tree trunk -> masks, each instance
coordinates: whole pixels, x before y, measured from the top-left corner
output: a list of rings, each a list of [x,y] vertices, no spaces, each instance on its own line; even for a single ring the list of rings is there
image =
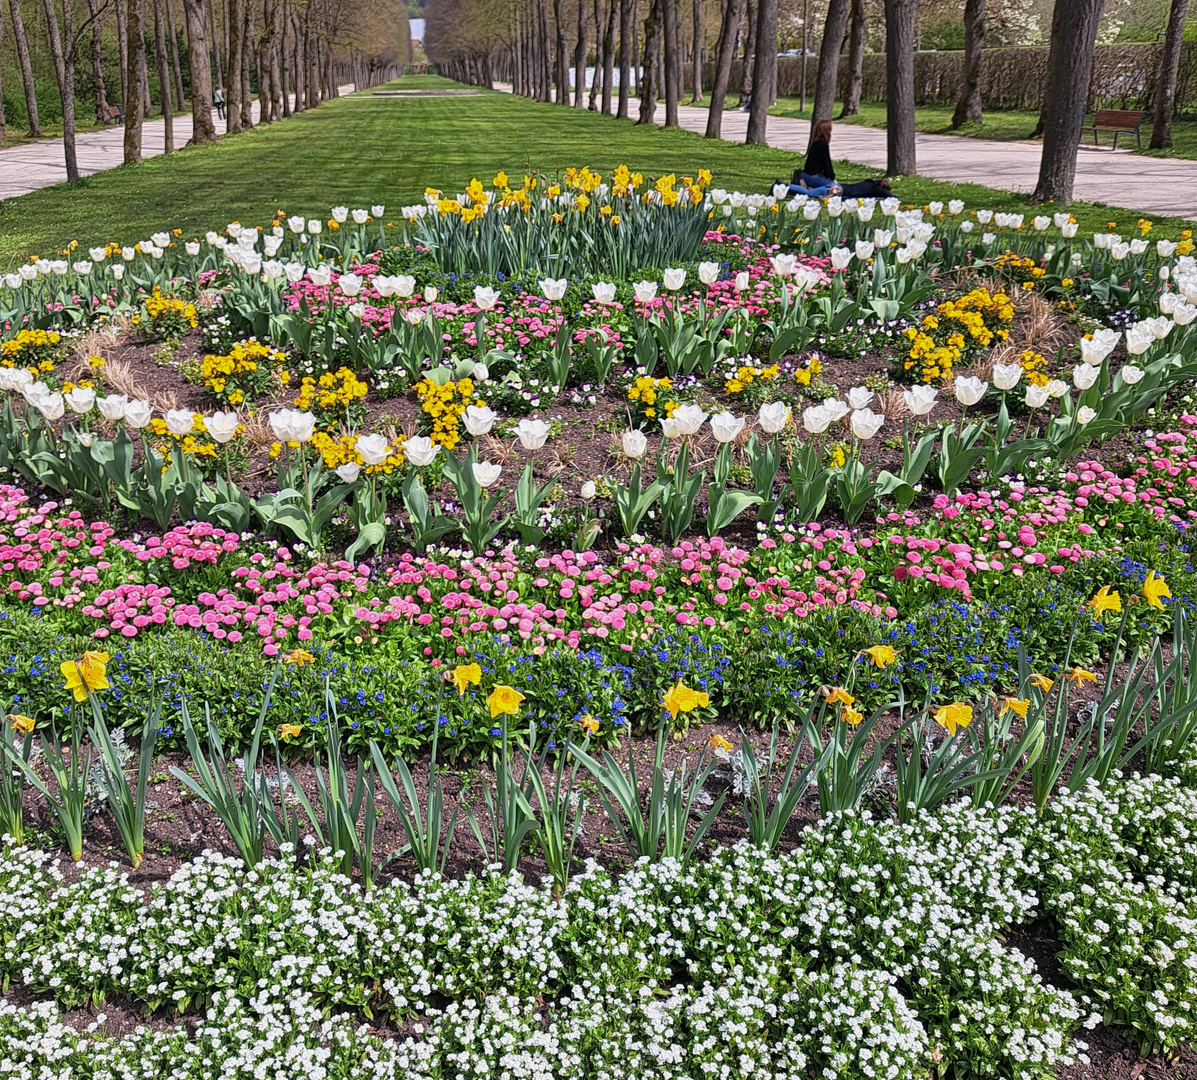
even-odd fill
[[[666,107],[665,128],[678,127],[678,106],[680,94],[680,78],[681,60],[678,47],[678,0],[661,0],[662,14],[662,30],[664,42],[664,83]]]
[[[47,36],[61,100],[63,119],[63,140],[65,164],[68,184],[77,185],[79,178],[75,149],[74,52],[72,47],[64,53],[63,37],[73,47],[73,18],[71,0],[63,0],[63,19],[61,35],[54,0],[43,0],[47,23]]]
[[[569,59],[562,0],[553,0],[553,9],[555,33],[555,81],[556,87],[555,102],[560,105],[569,106]]]
[[[596,111],[602,90],[602,77],[605,65],[604,48],[604,28],[600,0],[594,0],[593,7],[595,30],[595,58],[594,73],[589,90],[587,108],[591,111]],[[582,10],[585,6],[585,0],[579,0],[580,18]],[[613,3],[609,6],[614,7]]]
[[[631,0],[619,0],[620,10],[619,14],[620,24],[619,28],[620,48],[620,83],[617,108],[617,118],[627,118],[629,111],[629,98],[634,56],[632,45],[632,7]]]
[[[578,5],[577,38],[573,55],[573,62],[575,83],[573,104],[575,108],[584,108],[586,88],[585,83],[585,70],[587,65],[588,53],[587,28],[588,16],[586,0],[579,0]]]
[[[281,30],[279,40],[280,81],[282,117],[286,118],[292,116],[291,94],[294,83],[292,69],[293,53],[288,47],[288,37],[292,29],[291,18],[291,0],[283,0],[281,15]]]
[[[1171,127],[1175,102],[1175,96],[1183,35],[1188,0],[1172,0],[1169,18],[1160,65],[1155,101],[1152,133],[1150,147],[1154,149],[1168,148],[1172,146]]]
[[[242,38],[245,21],[245,0],[228,0],[227,17],[228,36],[227,49],[226,134],[238,134],[242,130],[241,107],[242,83],[242,61],[243,57]]]
[[[1076,168],[1076,155],[1083,128],[1095,42],[1105,0],[1058,0],[1053,16],[1051,58],[1046,99],[1046,120],[1039,178],[1031,201],[1042,202],[1052,201],[1065,205],[1071,202]]]
[[[704,47],[702,25],[701,0],[693,0],[692,7],[693,41],[693,63],[692,102],[697,104],[703,102],[703,91],[702,68]]]
[[[741,23],[744,15],[745,0],[728,0],[721,24],[720,34],[717,42],[714,81],[712,86],[705,137],[709,139],[721,139],[722,116]]]
[[[986,0],[966,0],[964,15],[964,26],[963,83],[962,92],[951,121],[951,126],[956,129],[966,123],[981,123],[983,118],[981,90],[981,82],[985,28]]]
[[[741,105],[751,92],[752,80],[753,59],[756,42],[756,23],[759,0],[747,0],[746,14],[747,20],[743,52],[742,75],[740,93]]]
[[[174,103],[180,113],[183,109],[185,101],[185,91],[182,76],[179,55],[178,38],[171,0],[165,0],[166,28],[171,56],[171,63],[174,80],[175,94]]]
[[[840,117],[859,115],[863,78],[863,63],[866,39],[866,13],[865,0],[852,0],[849,34],[849,73]]]
[[[100,11],[97,0],[87,0],[88,15],[91,22],[90,57],[95,106],[96,121],[99,126],[108,123],[108,107],[103,68],[103,15]]]
[[[272,35],[273,7],[269,0],[263,0],[263,24],[256,43],[256,66],[258,85],[259,111],[259,123],[270,123],[273,118],[270,93],[269,57]]]
[[[174,153],[173,126],[173,111],[171,97],[171,83],[168,56],[165,37],[165,20],[162,8],[164,0],[154,0],[154,18],[155,46],[159,83],[161,105],[164,122],[164,153]]]
[[[270,40],[268,50],[271,108],[271,120],[278,121],[291,111],[286,106],[286,94],[280,63],[280,54],[285,41],[285,23],[281,21],[283,16],[281,0],[272,0]]]
[[[124,132],[124,163],[129,164],[141,161],[142,140],[143,100],[141,82],[144,53],[144,39],[142,33],[142,16],[137,0],[126,0],[126,98],[124,104],[125,117]]]
[[[206,22],[209,45],[211,50],[210,83],[223,90],[224,86],[224,77],[222,69],[220,43],[216,30],[217,29],[214,0],[201,0],[206,13]]]
[[[241,49],[242,53],[241,68],[241,126],[244,131],[254,126],[252,111],[253,100],[252,96],[251,73],[254,67],[256,51],[254,47],[254,11],[252,0],[243,0],[244,22],[241,33]]]
[[[149,26],[146,11],[145,0],[138,0],[140,22],[142,27],[142,34],[139,60],[140,72],[140,82],[142,93],[142,108],[143,116],[147,118],[152,115],[152,106],[149,76],[147,62],[148,52],[146,38]]]
[[[307,65],[305,49],[305,42],[301,24],[293,8],[292,13],[292,27],[294,48],[293,75],[295,98],[294,112],[304,112],[307,106],[306,99],[306,71]]]
[[[645,124],[653,123],[656,109],[658,88],[655,55],[659,41],[661,24],[660,9],[661,0],[652,0],[648,15],[645,19],[642,50],[643,62],[643,70],[639,87],[640,106],[638,123]]]
[[[23,86],[28,118],[28,133],[30,137],[42,137],[37,105],[36,90],[27,38],[25,31],[20,0],[9,0],[10,14],[13,25],[14,41],[21,69]]]
[[[3,73],[0,69],[0,146],[3,145],[6,139],[6,120],[3,99]],[[3,45],[3,11],[0,9],[0,49]]]
[[[612,86],[614,74],[614,42],[617,0],[609,0],[608,5],[607,22],[603,42],[603,83],[601,99],[601,111],[607,115],[611,114],[613,97]]]
[[[212,117],[212,96],[211,73],[209,63],[209,47],[205,25],[205,10],[203,0],[183,0],[188,44],[188,51],[191,81],[191,109],[193,125],[191,145],[217,141],[217,137]]]
[[[777,70],[777,50],[779,25],[778,0],[759,0],[757,18],[754,72],[753,76],[751,106],[745,143],[756,144],[767,144],[767,116],[776,92]]]
[[[892,175],[910,175],[916,171],[916,155],[913,57],[916,33],[917,0],[885,0],[886,29],[887,107],[887,174]]]
[[[839,62],[852,0],[829,0],[828,8],[821,41],[812,108],[811,125],[812,132],[815,124],[832,118],[837,91]]]

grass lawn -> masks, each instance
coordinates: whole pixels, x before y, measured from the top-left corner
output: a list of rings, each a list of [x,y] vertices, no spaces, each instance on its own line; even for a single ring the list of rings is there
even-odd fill
[[[969,124],[957,129],[950,127],[955,104],[922,106],[916,110],[916,130],[926,133],[981,138],[1002,141],[1027,139],[1038,123],[1038,112],[1029,110],[994,111],[986,113],[982,124]],[[1150,119],[1141,130],[1143,148],[1141,153],[1152,156],[1197,159],[1197,120],[1175,120],[1172,127],[1173,147],[1167,150],[1147,150],[1150,139]],[[834,120],[838,123],[881,128],[886,127],[886,106],[879,102],[862,102],[860,116]],[[809,97],[805,113],[800,107],[799,98],[782,98],[771,111],[772,115],[798,118],[809,117],[812,103]],[[1110,132],[1099,132],[1100,145],[1111,145],[1113,136]],[[1118,147],[1134,148],[1134,140],[1120,135]],[[837,117],[842,104],[837,102],[833,116]],[[1086,141],[1092,141],[1092,133],[1086,133]]]
[[[76,238],[85,247],[114,240],[130,243],[161,229],[180,228],[189,236],[239,220],[263,224],[276,210],[324,216],[333,205],[365,206],[382,202],[397,216],[400,205],[420,200],[426,185],[458,192],[475,176],[488,182],[500,168],[514,174],[529,166],[548,172],[584,163],[605,172],[621,162],[650,176],[670,172],[693,175],[701,165],[711,169],[718,187],[764,192],[777,176],[787,177],[801,158],[784,150],[704,140],[681,130],[664,131],[589,112],[542,104],[498,92],[469,97],[391,98],[356,95],[338,99],[279,124],[262,126],[209,147],[195,148],[87,177],[74,190],[62,184],[4,202],[0,217],[0,267],[14,254],[51,253]],[[955,185],[914,177],[901,182],[897,194],[912,205],[958,197],[973,205],[1021,213],[1031,209],[1024,196],[975,185]],[[1105,227],[1108,220],[1135,219],[1133,212],[1077,203],[1072,208],[1085,232]],[[1157,219],[1158,235],[1169,235],[1186,226],[1180,219]],[[877,173],[862,166],[847,166],[844,178],[856,179]]]

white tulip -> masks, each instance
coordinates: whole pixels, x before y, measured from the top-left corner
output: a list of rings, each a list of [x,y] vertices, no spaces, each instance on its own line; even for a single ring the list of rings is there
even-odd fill
[[[949,200],[948,205],[949,212],[954,216],[959,214],[964,210],[965,204],[963,200],[955,199],[953,200]]]
[[[774,271],[778,276],[785,277],[793,276],[797,266],[797,257],[793,254],[779,254],[771,257],[771,263]]]
[[[962,233],[969,234],[975,230],[975,224],[971,221],[965,220],[959,224],[959,229]]]
[[[633,287],[635,298],[639,303],[648,303],[655,299],[658,287],[655,282],[643,281],[634,283]]]
[[[416,467],[425,467],[434,461],[440,449],[439,445],[432,442],[428,436],[416,436],[405,441],[402,445],[403,452],[406,460]]]
[[[320,219],[309,219],[307,223],[307,230],[310,235],[318,235],[321,233],[323,225]]]
[[[19,385],[19,389],[28,404],[36,408],[39,401],[51,392],[49,386],[40,380],[30,382],[26,381]]]
[[[489,377],[489,369],[483,362],[475,362],[471,375],[472,379],[476,382],[486,382]]]
[[[893,240],[893,230],[875,229],[873,234],[874,238],[874,243],[877,249],[884,250],[888,249]]]
[[[1177,243],[1172,241],[1161,239],[1156,242],[1156,247],[1157,255],[1161,258],[1171,258],[1177,248]]]
[[[892,196],[882,200],[879,204],[884,215],[892,217],[896,214],[900,206],[900,200],[896,197]]]
[[[342,294],[352,297],[357,296],[360,292],[363,280],[361,276],[351,273],[346,273],[341,275],[338,282],[338,286]]]
[[[1197,316],[1197,305],[1190,304],[1183,301],[1178,301],[1171,313],[1172,318],[1176,325],[1184,326],[1190,324]]]
[[[343,206],[332,207],[331,213],[333,220],[340,224],[344,224],[348,217],[348,209]]]
[[[355,462],[345,462],[334,470],[339,479],[348,484],[356,482],[360,475],[360,466]]]
[[[1080,426],[1084,426],[1091,422],[1097,415],[1096,411],[1092,408],[1087,406],[1083,406],[1078,409],[1076,416],[1077,421]]]
[[[439,295],[439,288],[430,285],[425,287],[423,294],[425,302],[430,304],[436,302]]]
[[[1167,336],[1172,330],[1174,325],[1173,320],[1165,316],[1158,316],[1160,317],[1150,318],[1145,320],[1140,324],[1151,333],[1156,340],[1161,340]]]
[[[410,275],[396,275],[391,278],[391,287],[394,296],[401,298],[407,298],[412,296],[414,292],[416,284],[416,279]]]
[[[77,274],[86,275],[90,273],[92,269],[92,262],[85,260],[81,260],[74,263],[72,268]]]
[[[836,247],[831,250],[830,256],[833,267],[839,270],[845,269],[851,261],[853,254],[852,249],[845,247]]]
[[[1073,367],[1073,384],[1079,390],[1086,390],[1093,386],[1100,372],[1099,367],[1084,362]]]
[[[710,417],[710,426],[715,439],[720,443],[728,443],[735,439],[745,427],[745,417],[737,418],[729,412],[725,411]]]
[[[376,218],[380,218],[384,215],[385,209],[385,204],[376,204],[371,206],[371,215]]]
[[[385,437],[378,433],[369,435],[359,436],[354,443],[354,448],[367,466],[378,466],[384,464],[391,453],[391,449]]]
[[[147,400],[135,399],[125,406],[122,418],[127,426],[136,429],[142,429],[149,425],[152,417],[152,408]]]
[[[353,209],[351,215],[355,224],[362,225],[366,223],[369,217],[368,211],[364,209]]]
[[[478,437],[489,433],[498,417],[496,413],[488,406],[471,405],[466,408],[463,419],[468,432],[471,436]]]
[[[850,411],[850,406],[837,398],[828,398],[823,403],[822,407],[827,411],[833,422],[837,422],[847,416]]]
[[[95,391],[91,388],[77,387],[64,395],[67,406],[76,414],[83,415],[90,411],[96,399]]]
[[[487,489],[497,481],[502,471],[501,465],[484,461],[482,462],[473,462],[471,466],[473,477],[480,487]]]
[[[568,280],[565,278],[556,279],[546,278],[539,281],[539,285],[545,298],[553,303],[559,301],[563,298],[568,286]]]
[[[862,441],[866,441],[874,437],[884,424],[884,416],[873,412],[868,409],[861,409],[853,412],[851,418],[851,428],[854,436]]]
[[[550,430],[550,425],[541,419],[533,419],[525,418],[520,420],[516,428],[516,435],[523,448],[530,451],[538,450],[545,444]]]
[[[864,262],[871,258],[874,253],[875,247],[873,243],[865,240],[858,240],[855,244],[855,254],[857,259]]]
[[[792,414],[791,407],[783,402],[768,403],[759,407],[758,420],[762,428],[766,433],[773,434],[782,430],[788,423]]]
[[[1099,366],[1113,348],[1103,340],[1084,338],[1079,343],[1083,362],[1088,365]]]
[[[672,418],[677,425],[681,435],[691,436],[696,434],[707,419],[709,415],[697,405],[683,405],[676,409]]]
[[[1046,384],[1045,389],[1049,397],[1058,399],[1068,395],[1069,391],[1069,385],[1061,380],[1056,379],[1050,381]]]
[[[666,268],[663,275],[665,288],[671,291],[677,291],[683,288],[686,277],[686,273],[685,269],[679,268]]]
[[[973,376],[957,376],[955,380],[955,392],[957,400],[966,408],[979,402],[986,392],[988,384]]]
[[[323,266],[310,268],[307,272],[308,277],[312,284],[319,287],[325,287],[329,285],[331,281],[332,269],[328,264]]]
[[[586,501],[591,501],[597,496],[597,484],[592,480],[586,482],[581,486],[580,493],[581,498]]]
[[[1030,384],[1027,387],[1025,399],[1028,408],[1033,409],[1038,409],[1044,407],[1049,399],[1049,393],[1046,386]]]
[[[303,264],[296,262],[283,263],[283,272],[288,282],[294,284],[299,282],[303,278],[305,271]]]
[[[498,302],[500,295],[496,290],[490,287],[476,286],[474,289],[474,300],[476,305],[483,313],[492,310]]]
[[[828,409],[822,405],[807,407],[803,413],[803,424],[806,431],[812,434],[819,434],[825,431],[832,422],[832,416]]]
[[[97,263],[101,262],[106,258],[107,254],[106,248],[100,247],[89,248],[89,255],[92,261]]]
[[[847,402],[849,407],[854,410],[864,409],[873,399],[873,392],[866,387],[860,386],[849,389],[846,395]]]
[[[1034,228],[1038,231],[1045,231],[1051,223],[1051,218],[1047,216],[1035,216],[1032,222]]]
[[[48,393],[38,398],[34,406],[42,415],[45,419],[53,421],[61,418],[64,413],[64,397],[58,393]]]
[[[290,230],[294,234],[303,234],[306,222],[303,216],[299,215],[294,215],[287,218],[287,224]]]
[[[121,255],[125,262],[131,262],[136,254],[136,249],[131,246],[127,246],[121,248]]]
[[[734,281],[735,288],[737,292],[743,292],[749,287],[750,279],[750,275],[748,271],[741,271],[736,274]]]
[[[698,264],[698,273],[700,282],[708,286],[715,284],[719,280],[720,270],[720,265],[715,262],[705,261]]]
[[[642,431],[635,429],[624,432],[622,438],[622,446],[624,454],[631,459],[640,459],[647,450],[647,439]]]
[[[1140,355],[1144,353],[1154,344],[1155,338],[1149,329],[1133,325],[1125,330],[1127,351],[1131,355]]]
[[[91,447],[95,437],[93,433],[84,431],[82,432],[77,432],[76,437],[81,445],[87,448]]]
[[[1130,241],[1130,250],[1132,255],[1141,255],[1146,252],[1149,242],[1141,238],[1135,238]]]
[[[595,282],[591,287],[594,300],[601,305],[608,305],[615,302],[616,292],[616,284],[607,282]]]
[[[96,399],[96,404],[102,417],[113,422],[120,420],[125,414],[125,410],[128,404],[128,397],[122,394],[118,395],[114,394]]]
[[[802,207],[803,218],[810,221],[817,219],[820,215],[822,207],[820,202],[812,199],[804,203]]]
[[[239,423],[239,418],[237,413],[233,411],[218,411],[203,420],[204,427],[208,433],[218,444],[226,444],[234,437]]]
[[[993,371],[993,383],[998,390],[1005,391],[1013,389],[1018,383],[1022,376],[1022,367],[1018,364],[995,364]]]
[[[1126,364],[1120,369],[1120,373],[1122,380],[1125,385],[1134,385],[1141,381],[1145,374],[1144,370],[1134,365]]]
[[[982,237],[982,243],[986,246],[992,245],[996,238],[996,234],[991,232],[985,232]]]
[[[168,410],[165,416],[166,425],[169,433],[177,438],[182,438],[192,431],[194,424],[193,413],[187,409]]]
[[[910,413],[915,416],[923,416],[930,412],[933,408],[938,395],[938,390],[928,385],[917,385],[903,392],[903,400]]]

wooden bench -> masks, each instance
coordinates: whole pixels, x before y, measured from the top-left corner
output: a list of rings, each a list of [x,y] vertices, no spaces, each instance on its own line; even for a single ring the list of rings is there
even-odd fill
[[[113,123],[118,122],[123,123],[124,118],[123,109],[120,105],[113,105],[106,108],[106,120]]]
[[[1133,135],[1136,139],[1137,146],[1141,148],[1140,128],[1151,114],[1149,111],[1104,109],[1097,111],[1091,124],[1085,126],[1082,131],[1092,131],[1095,145],[1099,145],[1098,130],[1113,131],[1113,148],[1117,148],[1118,135],[1122,134]]]

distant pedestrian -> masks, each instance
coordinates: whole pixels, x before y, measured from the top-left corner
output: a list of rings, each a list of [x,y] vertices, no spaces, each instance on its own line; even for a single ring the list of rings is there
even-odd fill
[[[216,109],[217,113],[219,119],[225,119],[225,96],[223,90],[218,87],[213,94],[213,103]]]

